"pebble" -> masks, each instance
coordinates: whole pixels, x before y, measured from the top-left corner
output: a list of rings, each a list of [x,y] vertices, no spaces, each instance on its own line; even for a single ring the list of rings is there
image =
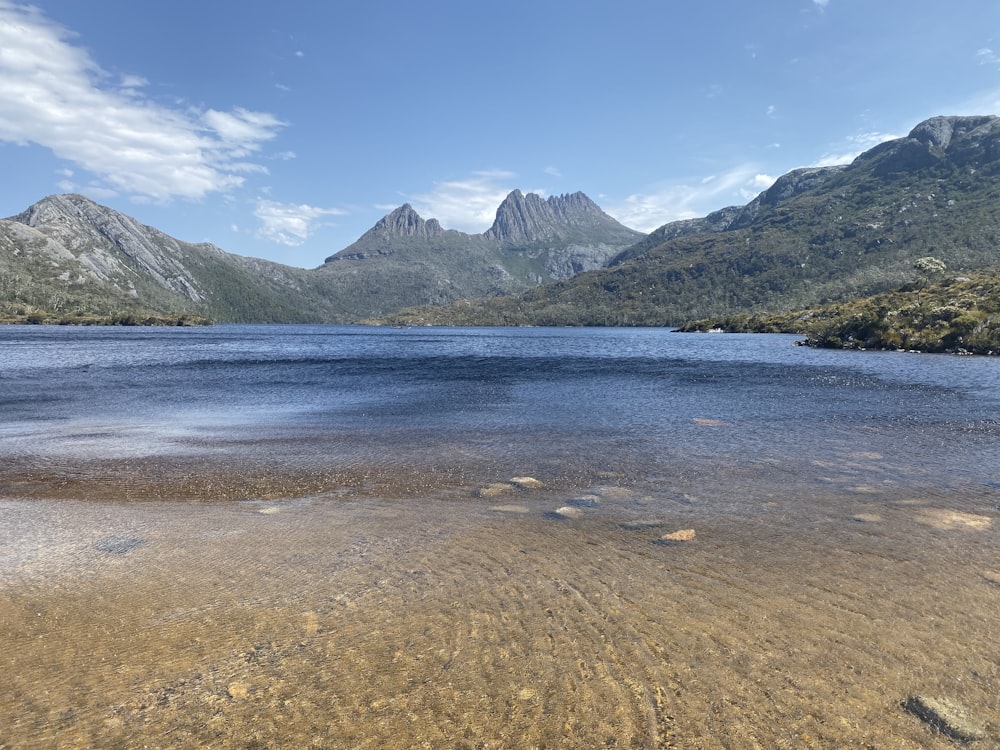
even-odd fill
[[[583,514],[579,508],[571,506],[562,506],[555,511],[556,514],[568,518],[580,518]]]
[[[476,491],[476,496],[482,498],[490,498],[499,496],[513,491],[514,487],[513,485],[503,482],[505,483],[494,483],[481,488]]]
[[[521,477],[514,477],[510,480],[510,484],[520,489],[542,489],[546,486],[541,481],[529,476],[523,476]]]
[[[969,742],[985,739],[987,735],[984,722],[975,717],[968,708],[957,702],[948,698],[937,698],[920,695],[912,695],[904,701],[903,706],[906,710],[920,718],[942,733],[958,741]]]
[[[852,520],[861,523],[877,523],[882,521],[882,517],[877,514],[871,513],[859,513],[852,516]]]
[[[227,691],[230,697],[235,700],[241,700],[246,699],[249,695],[249,688],[244,682],[236,681],[229,684],[227,688]]]
[[[689,541],[694,539],[696,535],[695,529],[683,529],[661,536],[661,540],[668,542],[672,542]]]

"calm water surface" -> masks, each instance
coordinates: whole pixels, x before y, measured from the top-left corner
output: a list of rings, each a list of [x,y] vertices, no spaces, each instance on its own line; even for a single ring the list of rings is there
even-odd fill
[[[8,679],[0,686],[0,747],[810,747],[951,747],[953,742],[900,708],[911,693],[943,695],[966,704],[995,740],[1000,696],[1000,359],[805,350],[787,336],[686,335],[651,329],[383,329],[311,326],[222,326],[200,329],[127,329],[0,326],[0,651]],[[690,542],[666,542],[661,536],[685,528],[697,532]],[[518,489],[508,480],[527,475],[544,486]]]

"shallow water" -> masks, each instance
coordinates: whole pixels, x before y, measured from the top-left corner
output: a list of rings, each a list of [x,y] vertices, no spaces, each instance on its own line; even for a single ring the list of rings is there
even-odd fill
[[[985,359],[813,351],[792,347],[790,337],[695,336],[648,330],[388,330],[233,326],[193,331],[0,328],[0,626],[0,747],[422,747],[945,748],[955,744],[901,708],[912,693],[947,696],[968,706],[996,736],[1000,723],[1000,478],[997,474],[1000,361]],[[523,490],[505,483],[515,476],[535,476],[545,487]],[[666,542],[664,533],[693,528],[690,542]]]

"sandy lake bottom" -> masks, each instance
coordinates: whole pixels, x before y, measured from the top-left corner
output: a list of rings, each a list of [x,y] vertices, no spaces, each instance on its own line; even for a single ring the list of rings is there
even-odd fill
[[[882,455],[845,450],[828,461],[696,465],[656,475],[578,470],[556,477],[549,466],[498,467],[480,476],[437,474],[299,476],[293,471],[249,477],[222,463],[210,471],[156,462],[57,476],[10,463],[0,473],[0,748],[146,747],[295,748],[954,748],[961,744],[902,707],[909,695],[939,696],[963,704],[987,732],[974,748],[1000,748],[1000,489],[975,483],[921,491],[919,482],[869,481],[886,473]],[[545,487],[516,487],[506,480],[518,475],[534,475]],[[688,541],[664,541],[664,534],[693,529]]]

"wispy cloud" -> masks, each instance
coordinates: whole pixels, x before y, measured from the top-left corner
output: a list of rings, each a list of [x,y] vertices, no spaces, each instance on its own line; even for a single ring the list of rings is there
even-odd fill
[[[981,48],[976,52],[976,57],[980,64],[987,65],[985,64],[994,65],[1000,63],[1000,55],[996,54],[991,48]]]
[[[847,137],[840,143],[835,146],[833,150],[825,154],[811,166],[821,167],[848,164],[865,151],[883,142],[901,137],[900,135],[877,132],[864,132]]]
[[[139,75],[126,75],[117,79],[101,69],[84,48],[72,44],[72,33],[49,20],[37,8],[0,0],[0,141],[43,146],[75,167],[94,175],[88,184],[106,194],[124,193],[141,199],[164,202],[174,198],[198,199],[212,192],[227,192],[243,184],[247,173],[266,171],[263,166],[247,161],[286,124],[272,114],[236,108],[229,112],[165,106],[146,97],[143,90],[149,83]]]
[[[495,219],[497,208],[507,195],[516,188],[545,195],[546,190],[537,188],[528,188],[515,184],[516,174],[503,170],[475,171],[470,177],[460,180],[437,182],[430,192],[406,196],[405,200],[413,205],[414,209],[425,218],[437,218],[444,227],[477,234],[489,228]]]
[[[315,231],[325,225],[324,218],[329,216],[346,215],[345,211],[335,208],[321,208],[304,204],[283,203],[259,197],[254,213],[259,223],[256,236],[261,239],[289,246],[298,246],[306,242]]]
[[[690,181],[662,184],[647,192],[633,194],[617,204],[606,207],[607,212],[625,225],[643,232],[649,232],[671,221],[701,217],[723,207],[747,202],[775,182],[774,178],[761,173],[751,165],[739,165],[724,173],[705,177],[694,183]]]

